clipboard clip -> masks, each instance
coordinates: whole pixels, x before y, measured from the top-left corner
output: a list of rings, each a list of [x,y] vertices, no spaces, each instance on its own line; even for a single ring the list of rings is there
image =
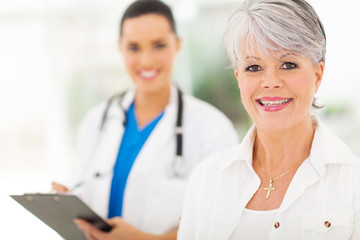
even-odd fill
[[[59,195],[61,195],[58,193],[42,193],[36,192],[38,193],[24,193],[24,195],[26,199],[26,200],[31,201],[33,200],[34,195],[37,196],[49,196],[51,197],[52,195],[55,201],[59,201],[60,199]],[[62,195],[67,195],[69,194],[60,194]]]

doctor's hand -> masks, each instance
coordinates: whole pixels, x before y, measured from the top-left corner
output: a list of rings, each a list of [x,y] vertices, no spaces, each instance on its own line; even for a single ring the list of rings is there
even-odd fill
[[[65,186],[61,184],[56,182],[52,182],[51,184],[52,186],[52,190],[56,190],[54,191],[61,193],[65,193],[69,192],[69,189]]]
[[[75,222],[79,229],[83,231],[88,240],[161,240],[176,240],[176,231],[160,236],[146,233],[139,230],[119,217],[114,218],[110,219],[106,222],[113,227],[111,231],[107,233],[103,232],[86,221],[81,219],[76,219]]]

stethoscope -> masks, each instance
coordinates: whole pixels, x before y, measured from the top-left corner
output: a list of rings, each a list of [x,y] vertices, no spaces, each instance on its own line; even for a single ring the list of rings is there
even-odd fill
[[[169,168],[168,177],[180,178],[184,177],[185,172],[184,165],[182,150],[183,146],[183,130],[182,126],[183,110],[183,94],[181,90],[177,88],[178,101],[176,123],[175,127],[176,143],[176,147],[175,158],[171,164]],[[98,139],[102,132],[106,123],[110,107],[116,99],[124,117],[122,124],[125,129],[127,121],[126,110],[122,107],[122,103],[123,99],[127,92],[127,91],[117,94],[113,96],[107,101],[106,107],[104,111],[101,119],[101,123],[98,131]],[[91,178],[101,178],[106,176],[112,173],[112,169],[111,171],[107,171],[103,173],[98,172],[94,174]],[[72,191],[83,185],[87,180],[83,180],[72,187]]]

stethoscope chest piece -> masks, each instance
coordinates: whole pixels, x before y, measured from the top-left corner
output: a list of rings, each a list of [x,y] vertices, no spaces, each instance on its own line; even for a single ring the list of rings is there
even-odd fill
[[[184,163],[182,157],[183,156],[176,156],[174,161],[171,163],[169,171],[169,177],[180,178],[184,178],[185,176],[185,168]]]

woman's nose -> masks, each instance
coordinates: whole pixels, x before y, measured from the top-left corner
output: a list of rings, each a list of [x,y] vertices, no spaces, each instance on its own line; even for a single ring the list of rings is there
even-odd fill
[[[148,66],[151,65],[154,61],[154,57],[152,51],[147,50],[142,52],[139,61],[140,59],[140,63],[144,66]]]
[[[266,69],[264,75],[263,73],[261,87],[266,88],[279,88],[283,86],[283,81],[279,72],[276,70]]]

